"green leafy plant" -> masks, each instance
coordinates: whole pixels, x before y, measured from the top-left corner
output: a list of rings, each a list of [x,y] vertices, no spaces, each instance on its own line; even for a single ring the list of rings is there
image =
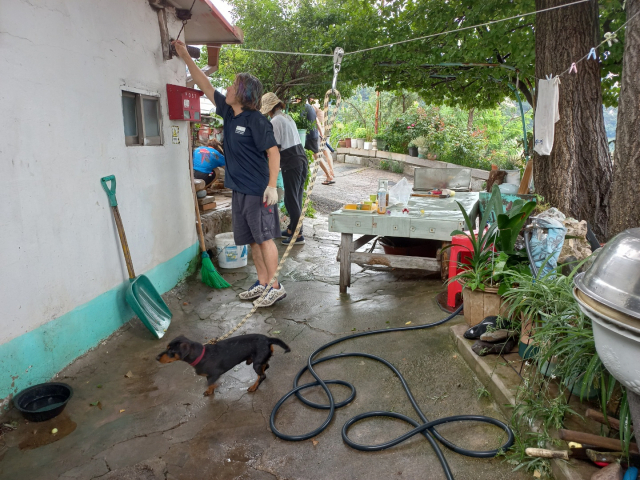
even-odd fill
[[[478,232],[474,232],[476,222],[472,222],[465,209],[460,202],[457,202],[458,206],[462,213],[468,233],[458,230],[453,231],[450,235],[463,235],[467,237],[472,246],[469,260],[469,265],[461,265],[463,270],[449,281],[459,281],[466,287],[474,291],[477,289],[484,291],[486,283],[491,281],[493,273],[492,261],[494,257],[494,253],[492,249],[492,243],[497,231],[497,226],[495,223],[487,226],[493,203],[490,200],[487,207],[480,220]]]
[[[362,127],[360,127],[355,130],[355,138],[362,139],[364,139],[367,133],[366,129]]]
[[[308,131],[314,129],[315,129],[315,122],[309,121],[307,115],[305,107],[303,103],[301,103],[294,106],[290,109],[289,114],[296,124],[297,128],[300,130],[304,130]]]
[[[411,141],[410,145],[420,148],[425,148],[429,147],[430,143],[431,143],[428,138],[424,136],[421,136],[416,138]]]

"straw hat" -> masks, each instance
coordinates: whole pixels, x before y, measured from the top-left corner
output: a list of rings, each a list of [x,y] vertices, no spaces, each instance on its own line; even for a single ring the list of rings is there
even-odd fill
[[[262,106],[260,110],[263,115],[267,115],[273,108],[280,104],[284,107],[284,103],[272,92],[268,92],[262,96],[262,101],[261,99]]]

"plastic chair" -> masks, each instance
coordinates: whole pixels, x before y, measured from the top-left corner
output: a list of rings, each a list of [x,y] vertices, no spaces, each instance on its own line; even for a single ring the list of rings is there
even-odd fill
[[[469,259],[473,253],[473,247],[469,238],[464,235],[456,235],[452,237],[452,245],[449,250],[450,254],[449,263],[449,269],[448,278],[450,279],[456,276],[461,270],[458,264],[470,264]],[[462,292],[462,287],[458,281],[448,283],[447,292],[447,305],[452,309],[456,307],[456,295]]]

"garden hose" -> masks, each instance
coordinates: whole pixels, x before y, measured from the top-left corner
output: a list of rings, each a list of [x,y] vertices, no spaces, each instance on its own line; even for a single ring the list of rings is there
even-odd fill
[[[436,440],[449,449],[462,455],[477,458],[491,458],[508,449],[514,442],[514,434],[508,425],[494,418],[478,415],[456,415],[430,421],[417,404],[403,376],[390,362],[378,356],[365,353],[343,353],[330,355],[316,359],[317,355],[328,348],[342,342],[364,336],[403,331],[410,331],[434,327],[446,323],[460,313],[463,307],[462,305],[444,319],[429,324],[356,333],[330,342],[321,346],[309,356],[306,366],[300,370],[294,379],[293,389],[283,396],[275,405],[270,416],[270,428],[275,435],[283,440],[298,441],[310,439],[318,435],[331,423],[336,409],[346,406],[355,399],[356,391],[352,384],[341,380],[322,380],[313,367],[320,363],[338,358],[359,357],[371,359],[382,363],[392,370],[398,378],[421,422],[395,412],[376,411],[359,414],[345,423],[342,429],[342,440],[352,448],[362,451],[374,451],[383,450],[399,444],[417,434],[422,434],[429,441],[441,464],[447,479],[453,480],[452,472]],[[467,450],[452,443],[443,437],[435,428],[438,425],[461,421],[489,423],[500,428],[508,434],[507,442],[497,450],[481,451]],[[328,416],[318,428],[300,435],[287,435],[276,429],[275,422],[277,413],[287,399],[294,395],[306,405],[313,408],[330,411]],[[365,445],[357,443],[349,438],[348,431],[357,422],[372,417],[385,417],[403,420],[413,426],[412,430],[388,442],[374,445]],[[317,386],[322,387],[328,399],[328,404],[313,403],[302,396],[300,391]],[[336,403],[327,385],[330,384],[347,386],[351,391],[347,399]],[[299,380],[307,370],[317,381],[298,386]]]

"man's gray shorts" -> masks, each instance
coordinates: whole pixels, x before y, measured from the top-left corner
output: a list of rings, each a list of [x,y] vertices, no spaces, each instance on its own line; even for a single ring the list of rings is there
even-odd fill
[[[232,201],[232,220],[235,245],[243,245],[255,243],[260,244],[269,239],[279,238],[281,233],[279,224],[278,205],[265,206],[261,196],[247,195],[233,190]]]

